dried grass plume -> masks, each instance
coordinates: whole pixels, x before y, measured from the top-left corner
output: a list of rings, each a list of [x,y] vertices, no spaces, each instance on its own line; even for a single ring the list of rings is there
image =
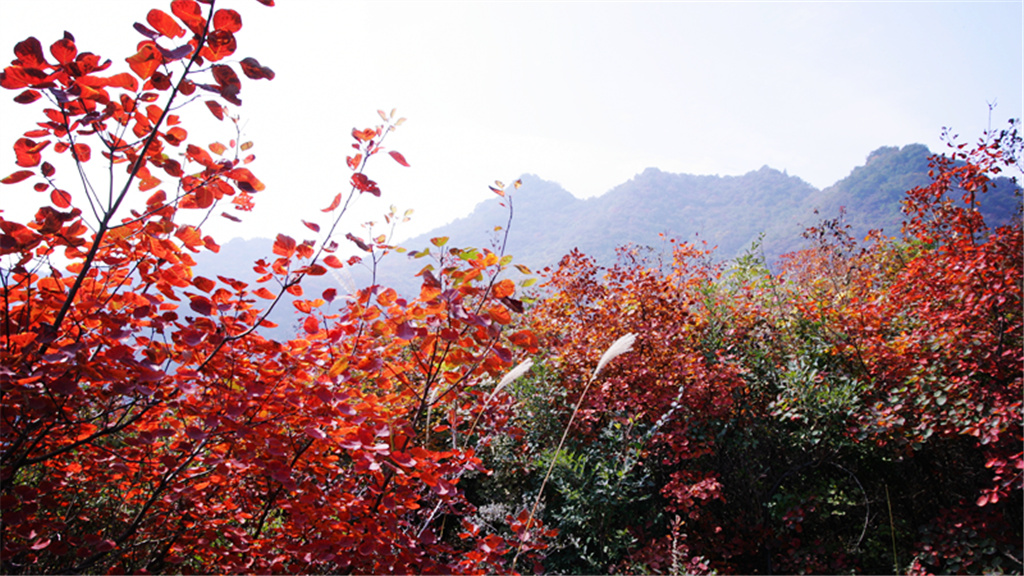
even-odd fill
[[[495,396],[506,386],[527,372],[533,365],[533,359],[527,359],[519,364],[507,373],[499,382],[489,396],[488,401]]]
[[[631,351],[636,339],[636,334],[630,333],[615,341],[604,353],[601,358],[591,378],[596,378],[606,365],[621,354]]]

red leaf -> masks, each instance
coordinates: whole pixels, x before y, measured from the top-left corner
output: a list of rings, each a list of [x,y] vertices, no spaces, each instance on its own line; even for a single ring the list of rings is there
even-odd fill
[[[304,330],[309,334],[316,334],[319,330],[319,324],[317,318],[314,316],[307,316],[303,324]]]
[[[389,155],[393,158],[400,164],[405,167],[409,167],[408,163],[402,154],[396,151],[389,151]]]
[[[201,296],[191,296],[190,308],[201,315],[208,316],[212,314],[213,310],[213,306],[209,299]]]
[[[50,66],[45,60],[40,42],[35,37],[30,37],[25,40],[16,44],[14,52],[17,58],[17,64],[29,68],[42,68]]]
[[[218,30],[225,30],[232,33],[237,32],[241,29],[242,25],[241,17],[236,11],[229,9],[220,9],[214,14],[213,23],[214,28]]]
[[[341,203],[342,196],[339,192],[334,198],[330,206],[322,210],[322,212],[330,212],[336,209]]]
[[[245,183],[253,189],[248,191],[252,192],[265,190],[265,185],[253,175],[251,171],[246,168],[236,168],[225,172],[224,176],[233,180],[234,180],[240,184]]]
[[[122,88],[131,91],[137,91],[139,85],[137,79],[127,72],[123,72],[104,79],[106,86]]]
[[[77,49],[74,42],[68,38],[64,38],[53,43],[50,48],[50,52],[58,61],[62,65],[72,62],[77,54]]]
[[[213,115],[219,120],[224,120],[225,111],[223,107],[219,103],[215,101],[210,100],[205,102],[205,103]]]
[[[173,127],[164,134],[164,139],[173,146],[179,146],[187,137],[187,131],[179,127]]]
[[[261,287],[254,292],[255,295],[261,298],[272,300],[276,298],[276,295],[269,290],[265,287]]]
[[[77,158],[80,162],[84,162],[88,161],[91,157],[91,151],[88,145],[81,143],[76,143],[73,147],[73,152]]]
[[[291,257],[294,253],[296,244],[295,240],[290,237],[283,234],[278,234],[275,242],[273,246],[273,253],[285,257]]]
[[[202,291],[208,293],[216,286],[215,282],[207,278],[201,276],[197,276],[192,280],[192,284],[197,288]]]
[[[344,263],[338,258],[334,255],[329,255],[322,261],[327,265],[333,268],[340,268],[344,266]]]
[[[351,233],[347,233],[346,238],[357,245],[361,249],[367,252],[371,252],[371,248],[361,239],[355,236]]]
[[[12,184],[20,182],[34,175],[34,172],[26,170],[21,170],[11,174],[0,181],[4,184]]]
[[[16,165],[24,167],[33,167],[38,165],[41,160],[40,152],[51,143],[49,140],[43,141],[38,143],[27,138],[19,138],[14,145],[14,150],[17,158]]]
[[[29,89],[24,91],[14,98],[14,101],[21,104],[27,104],[35,101],[39,99],[41,95],[38,91]]]
[[[255,58],[247,57],[240,62],[243,72],[248,78],[256,80],[263,79],[271,80],[275,77],[275,73],[269,68],[261,65]]]
[[[147,21],[150,25],[154,29],[163,35],[169,38],[176,38],[184,36],[184,31],[172,17],[159,9],[151,9],[147,16]]]
[[[234,36],[230,31],[219,29],[208,33],[206,46],[202,50],[201,55],[212,61],[218,61],[234,53],[237,47],[236,41]],[[238,90],[236,88],[232,93],[237,94]]]
[[[351,181],[352,185],[361,192],[368,192],[380,198],[381,192],[376,183],[361,173],[357,173],[352,176]]]
[[[416,460],[406,453],[402,452],[393,452],[391,455],[392,460],[400,466],[407,468],[410,468],[416,465]]]
[[[208,168],[212,168],[214,164],[212,159],[206,151],[199,147],[191,144],[186,147],[186,156]]]
[[[203,33],[206,23],[205,18],[202,17],[202,10],[198,3],[193,0],[174,0],[171,4],[172,13],[182,21],[194,34],[199,35]]]
[[[366,142],[371,140],[376,137],[377,133],[375,129],[369,128],[364,130],[352,129],[352,136],[358,141],[362,142]]]
[[[63,190],[54,189],[51,193],[51,200],[55,206],[64,209],[70,208],[71,197],[69,193]]]
[[[310,436],[316,439],[322,440],[328,437],[323,431],[318,428],[314,426],[310,425],[303,430]]]
[[[241,101],[237,96],[241,88],[241,83],[233,69],[225,65],[213,65],[212,72],[214,77],[218,84],[218,89],[222,97],[233,104],[237,105],[241,105]]]
[[[320,231],[320,227],[318,224],[309,222],[304,220],[302,220],[302,222],[306,227],[315,232],[319,232]]]
[[[133,72],[140,78],[144,80],[149,79],[156,70],[162,63],[162,57],[155,43],[151,41],[144,41],[139,44],[138,52],[134,55],[126,59]]]

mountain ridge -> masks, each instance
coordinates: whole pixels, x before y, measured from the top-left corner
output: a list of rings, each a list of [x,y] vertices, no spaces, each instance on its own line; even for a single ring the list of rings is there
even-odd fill
[[[891,236],[898,234],[903,218],[899,205],[906,190],[929,183],[929,149],[922,144],[910,144],[902,147],[883,146],[870,153],[863,164],[832,185],[820,190],[799,178],[766,165],[738,176],[675,174],[650,167],[600,196],[579,199],[556,183],[524,173],[520,189],[509,188],[508,198],[495,197],[478,203],[470,214],[398,244],[411,252],[431,248],[436,254],[431,238],[449,237],[445,248],[495,248],[508,232],[505,253],[534,270],[557,263],[562,256],[576,247],[602,264],[612,264],[617,246],[628,244],[660,246],[664,235],[683,241],[707,242],[719,260],[737,257],[757,241],[770,264],[783,254],[804,247],[803,230],[824,220],[839,217],[841,210],[853,236],[861,238],[872,228]],[[271,255],[271,239],[234,240],[223,245],[220,256],[198,255],[200,268],[218,266],[216,273],[252,281],[251,262]],[[381,262],[376,281],[409,296],[418,293],[420,280],[416,275],[431,259],[411,259],[395,252]],[[991,227],[1005,223],[1020,212],[1020,186],[1002,177],[982,201],[982,211]],[[306,278],[305,293],[316,296],[329,287],[339,288],[339,281],[331,275]],[[353,280],[341,289],[369,284],[370,272],[358,266],[343,269]],[[501,203],[510,201],[514,213],[507,231],[508,211]]]

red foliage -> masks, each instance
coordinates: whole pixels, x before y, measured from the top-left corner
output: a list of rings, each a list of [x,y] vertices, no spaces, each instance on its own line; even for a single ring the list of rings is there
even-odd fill
[[[194,275],[192,253],[220,248],[199,226],[223,200],[246,212],[265,187],[237,156],[252,144],[203,147],[193,142],[172,111],[198,87],[212,94],[205,104],[218,119],[237,121],[226,104],[240,105],[241,80],[227,56],[235,51],[242,17],[230,9],[208,14],[192,0],[174,0],[169,13],[155,9],[135,29],[146,37],[126,60],[131,73],[98,77],[110,63],[78,49],[69,34],[52,46],[53,64],[33,37],[15,47],[16,60],[0,75],[0,86],[35,90],[17,101],[32,104],[45,88],[44,123],[14,144],[20,169],[3,180],[8,185],[39,177],[44,190],[55,184],[55,170],[42,155],[70,150],[81,167],[96,150],[114,178],[110,200],[88,188],[72,194],[55,189],[30,223],[0,219],[3,295],[0,313],[2,560],[4,572],[255,572],[503,572],[512,544],[465,519],[473,510],[460,489],[460,477],[483,468],[470,443],[502,431],[508,407],[503,394],[485,404],[480,388],[510,367],[511,353],[502,326],[511,320],[503,304],[515,289],[493,279],[508,263],[489,251],[446,261],[437,281],[411,301],[375,284],[342,301],[334,292],[295,302],[304,317],[302,334],[287,342],[268,341],[256,331],[285,292],[302,296],[302,278],[347,265],[334,255],[340,222],[355,195],[382,192],[361,170],[398,122],[353,133],[359,154],[348,196],[335,198],[325,236],[314,242],[278,235],[271,257],[257,262],[261,285]],[[273,79],[272,70],[247,57],[240,68],[249,79]],[[379,238],[360,244],[373,258],[391,249]],[[515,342],[530,347],[529,333],[518,331]],[[165,65],[178,59],[184,64],[172,75]],[[163,143],[186,152],[175,160]]]

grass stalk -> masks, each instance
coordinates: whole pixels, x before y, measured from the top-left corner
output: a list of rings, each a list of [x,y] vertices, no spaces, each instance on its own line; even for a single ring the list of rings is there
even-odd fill
[[[894,574],[899,574],[899,564],[898,560],[896,542],[890,495],[889,494],[889,490],[887,484],[885,486],[888,510],[890,526],[894,564]]]
[[[544,490],[556,463],[569,431],[589,389],[605,366],[616,357],[631,350],[636,338],[635,334],[628,334],[615,341],[603,354],[596,369],[587,382],[570,416],[569,421],[565,427],[547,470],[524,527],[524,533],[529,530],[543,495]],[[515,572],[515,566],[522,551],[524,540],[521,538],[511,565],[511,570]]]

